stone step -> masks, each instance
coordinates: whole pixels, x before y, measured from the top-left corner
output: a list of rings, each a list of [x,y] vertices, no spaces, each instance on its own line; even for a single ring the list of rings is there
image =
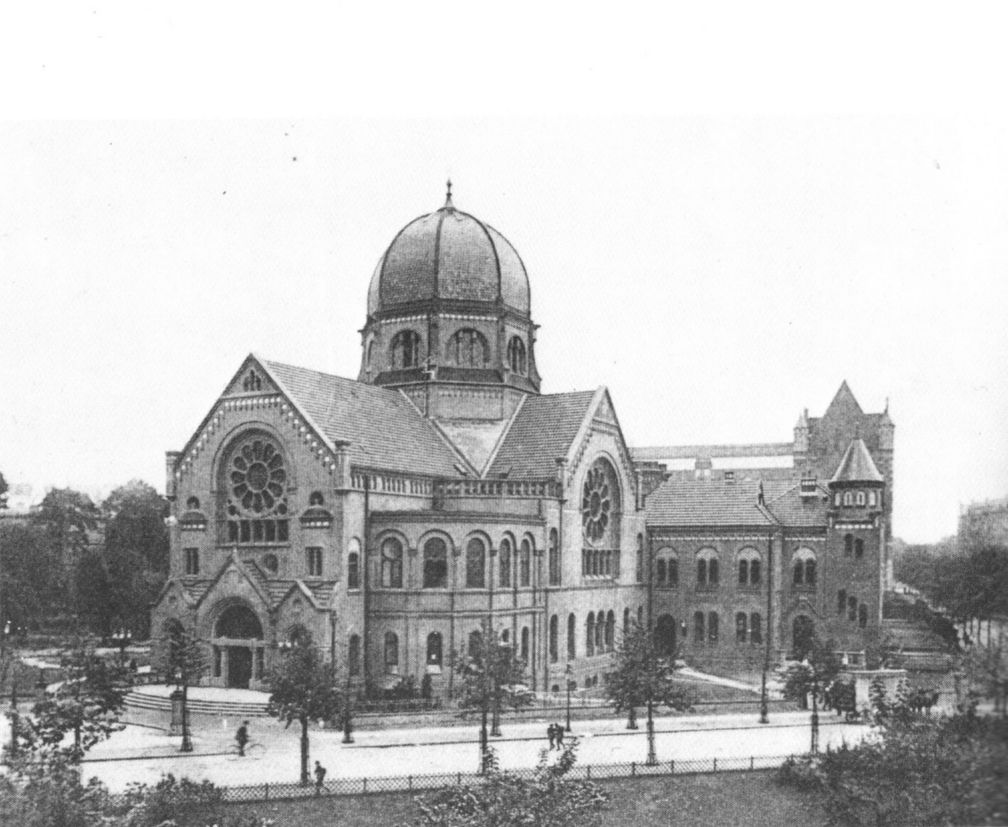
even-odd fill
[[[190,714],[205,714],[226,717],[268,717],[266,703],[252,703],[197,699],[189,698],[186,703]],[[131,709],[171,713],[171,701],[168,697],[144,693],[130,692],[124,700],[124,707]]]

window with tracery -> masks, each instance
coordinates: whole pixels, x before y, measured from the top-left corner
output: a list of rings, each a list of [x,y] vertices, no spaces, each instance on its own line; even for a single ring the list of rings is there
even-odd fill
[[[525,376],[527,369],[525,344],[520,336],[513,336],[510,340],[508,346],[508,363],[511,371]]]
[[[470,328],[464,328],[455,332],[445,345],[445,357],[448,364],[463,367],[485,367],[489,361],[489,348],[486,338],[477,330]]]
[[[420,363],[420,335],[412,330],[400,330],[393,338],[391,346],[391,364],[393,369],[402,369],[418,367]]]
[[[615,513],[619,506],[619,492],[615,474],[611,466],[607,461],[600,459],[589,469],[583,485],[582,498],[582,519],[584,535],[589,542],[596,545],[611,535],[612,524]]]
[[[509,539],[505,538],[501,540],[498,554],[499,558],[499,585],[502,587],[510,587],[511,583],[511,544]]]
[[[234,544],[285,543],[289,540],[289,526],[286,492],[287,475],[282,454],[275,442],[261,434],[246,438],[235,447],[228,463],[225,478],[227,489],[227,541]]]
[[[262,387],[262,379],[255,369],[250,369],[243,381],[243,388],[246,392],[259,391]]]
[[[447,558],[447,547],[443,539],[435,537],[428,540],[424,546],[423,555],[423,588],[443,588],[447,586],[448,565]]]
[[[550,529],[549,536],[548,566],[549,572],[549,583],[551,586],[560,585],[561,577],[560,561],[558,543],[558,534],[556,529]]]
[[[403,588],[403,545],[397,538],[391,537],[383,541],[381,547],[381,587],[386,588]]]
[[[531,544],[526,538],[521,541],[519,556],[519,586],[524,587],[530,586],[531,582]]]
[[[466,549],[466,587],[471,588],[485,588],[485,549],[483,541],[474,537],[468,543]]]

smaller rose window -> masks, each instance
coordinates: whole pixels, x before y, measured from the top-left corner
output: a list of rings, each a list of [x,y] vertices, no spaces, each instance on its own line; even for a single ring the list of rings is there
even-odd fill
[[[583,487],[582,516],[584,535],[591,542],[597,542],[605,536],[613,517],[617,494],[614,483],[606,466],[599,462],[588,471]]]
[[[233,497],[241,504],[244,509],[259,513],[272,510],[283,497],[286,478],[282,456],[273,444],[259,438],[242,446],[232,459],[230,477]]]

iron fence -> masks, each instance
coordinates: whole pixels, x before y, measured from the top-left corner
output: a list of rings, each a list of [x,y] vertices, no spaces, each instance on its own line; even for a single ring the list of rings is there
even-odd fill
[[[485,776],[475,772],[449,772],[379,777],[335,778],[327,780],[320,791],[313,782],[308,784],[274,782],[215,788],[205,803],[252,803],[301,799],[319,796],[331,797],[430,791],[456,786],[474,786],[485,782]],[[650,776],[675,776],[776,769],[789,757],[779,755],[666,760],[650,765],[644,762],[575,765],[565,777],[580,780],[606,780]],[[509,775],[531,780],[537,773],[534,768],[506,770]],[[110,795],[110,803],[128,804],[128,796]]]

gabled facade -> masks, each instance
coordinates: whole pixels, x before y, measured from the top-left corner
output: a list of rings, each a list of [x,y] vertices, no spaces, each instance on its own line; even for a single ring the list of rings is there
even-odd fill
[[[210,650],[210,684],[258,688],[282,647],[311,637],[347,678],[381,687],[429,675],[434,692],[451,692],[450,653],[463,650],[488,622],[527,661],[530,684],[541,691],[565,686],[567,663],[580,686],[597,685],[616,640],[618,625],[644,616],[646,590],[639,576],[646,526],[637,475],[607,390],[540,395],[525,265],[499,233],[450,205],[407,225],[383,256],[369,290],[361,374],[357,381],[248,356],[183,449],[167,454],[167,492],[172,503],[170,580],[151,611],[155,635],[177,623],[194,629]]]

